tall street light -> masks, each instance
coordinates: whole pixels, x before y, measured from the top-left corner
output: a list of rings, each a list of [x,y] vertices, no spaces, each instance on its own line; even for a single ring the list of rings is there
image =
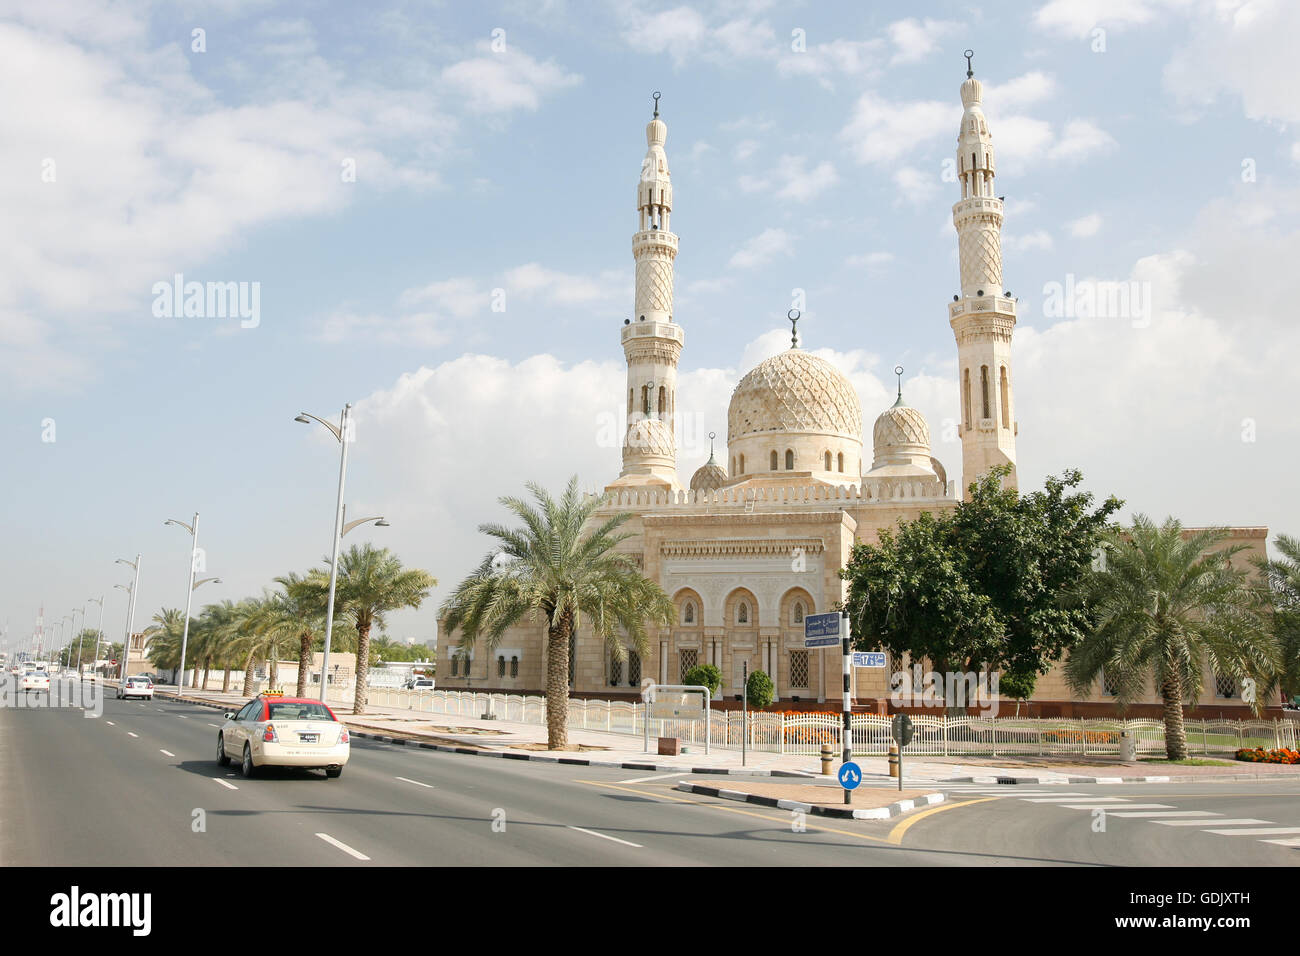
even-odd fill
[[[102,622],[104,606],[104,595],[97,599],[92,597],[87,599],[87,603],[92,602],[96,602],[99,606],[100,610],[98,618],[97,629],[96,658],[98,660],[99,638],[102,634]],[[85,624],[85,613],[83,608],[83,629]]]
[[[345,483],[348,447],[350,440],[350,414],[351,404],[347,403],[343,408],[338,426],[306,412],[301,413],[293,420],[310,425],[313,420],[325,426],[341,444],[341,452],[337,498],[332,537],[326,625],[321,675],[321,699],[326,702],[328,695],[328,666],[331,647],[338,565],[338,556],[342,534]]]
[[[165,525],[177,525],[187,530],[192,536],[192,547],[189,564],[187,595],[180,663],[176,688],[177,697],[181,697],[185,665],[192,594],[195,587],[194,580],[195,565],[198,550],[197,539],[199,513],[195,512],[192,525],[176,519],[166,519]]]
[[[122,588],[128,591],[128,604],[126,634],[124,639],[122,663],[119,672],[119,679],[124,680],[126,676],[135,610],[135,599],[139,580],[141,560],[141,554],[137,553],[136,560],[132,562],[126,559],[116,559],[115,563],[126,565],[133,569],[134,577],[132,585],[128,588]]]

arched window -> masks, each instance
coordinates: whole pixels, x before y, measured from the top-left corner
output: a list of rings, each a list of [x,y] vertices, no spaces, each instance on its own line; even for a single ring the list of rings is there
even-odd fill
[[[778,470],[778,452],[774,450],[770,454],[770,469],[768,470],[774,471]]]
[[[497,665],[498,669],[498,677],[502,679],[505,675],[506,669],[506,662],[505,657],[502,655],[498,657]]]
[[[788,448],[785,453],[785,466],[786,470],[793,470],[794,466],[794,452]]]
[[[648,416],[650,412],[650,408],[649,387],[643,385],[641,390],[642,392],[642,400],[643,414]]]
[[[738,606],[737,617],[737,623],[742,624],[748,623],[749,615],[748,607],[747,603],[742,601]]]
[[[517,656],[512,656],[510,663],[510,678],[517,678],[519,669],[519,660]]]
[[[738,474],[744,475],[745,471],[745,459],[743,453],[739,457],[739,469]]]
[[[982,405],[982,419],[990,419],[990,404],[989,383],[988,366],[981,366],[981,373]]]
[[[830,472],[832,467],[832,457],[831,452],[827,451],[824,456],[824,470]]]
[[[454,654],[451,658],[451,676],[455,677],[459,676],[459,660]]]
[[[609,681],[610,685],[618,685],[622,680],[622,662],[616,659],[611,651],[609,670]]]
[[[684,609],[683,620],[683,624],[693,624],[695,621],[695,608],[693,602],[688,601],[685,605]]]
[[[628,405],[627,410],[628,414],[631,414],[633,410],[634,394],[634,390],[629,388]]]
[[[844,472],[844,456],[841,451],[838,455],[838,470],[840,473]]]
[[[1003,365],[1000,371],[1000,393],[1002,425],[1004,429],[1011,429],[1009,407],[1009,385],[1006,367]]]
[[[628,670],[628,682],[630,686],[638,686],[641,682],[641,661],[639,653],[634,651],[629,651]]]
[[[968,368],[964,370],[963,385],[963,404],[964,426],[967,430],[971,430],[971,392],[970,369]]]
[[[733,475],[738,473],[737,470],[737,461],[735,456],[732,456],[731,463],[731,472]]]
[[[664,386],[660,386],[658,396],[658,412],[661,417],[663,416],[666,410],[666,390]]]
[[[799,624],[804,622],[804,605],[800,602],[796,602],[794,606],[793,623]]]

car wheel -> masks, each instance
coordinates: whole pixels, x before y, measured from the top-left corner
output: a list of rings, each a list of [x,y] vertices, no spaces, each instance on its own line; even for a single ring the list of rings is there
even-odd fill
[[[219,766],[224,767],[229,766],[231,761],[225,750],[223,735],[218,734],[218,749],[217,762]]]
[[[243,754],[241,766],[241,773],[246,778],[250,778],[254,777],[257,769],[253,762],[250,745],[246,743],[243,750]]]
[[[343,769],[342,765],[335,767],[327,767],[325,772],[328,779],[336,779],[342,776]]]

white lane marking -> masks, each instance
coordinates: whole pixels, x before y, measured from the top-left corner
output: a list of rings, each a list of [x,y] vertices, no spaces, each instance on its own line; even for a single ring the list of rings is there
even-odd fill
[[[1175,810],[1165,811],[1147,811],[1125,812],[1118,810],[1108,811],[1108,816],[1119,817],[1149,818],[1186,817],[1215,817],[1221,815],[1215,812],[1207,811],[1179,811]],[[1208,822],[1201,819],[1199,822]]]
[[[1300,834],[1300,827],[1265,827],[1260,828],[1214,829],[1207,829],[1205,832],[1227,835],[1253,836],[1291,834]]]
[[[1087,797],[1086,792],[1021,790],[1005,787],[998,790],[989,789],[981,790],[972,790],[948,791],[956,795],[1025,797],[1032,796],[1046,796],[1050,794],[1055,796],[1075,798]]]
[[[128,735],[134,738],[138,738],[138,735],[133,732],[128,732]]]
[[[175,754],[171,752],[164,749],[160,749],[161,753],[170,757],[175,757]]]
[[[234,790],[238,790],[238,787],[222,779],[218,778],[212,778],[216,782],[221,785],[229,789]]]
[[[1300,838],[1290,838],[1286,839],[1268,840],[1259,841],[1262,842],[1291,847],[1300,847]]]
[[[1212,822],[1215,827],[1245,825],[1267,824],[1271,821],[1247,818],[1237,819],[1220,819],[1212,821],[1200,820],[1158,820],[1152,821],[1160,824],[1170,826],[1202,826]]]
[[[159,712],[164,712],[166,711],[162,708],[157,708],[155,709]]]
[[[365,861],[369,861],[371,858],[350,847],[325,833],[318,833],[314,834],[326,842],[347,853],[357,859]]]
[[[188,719],[188,715],[176,715],[182,719]]]
[[[1078,802],[1078,797],[1074,796],[1056,796],[1052,797],[1025,798],[1027,802],[1042,803],[1067,803]],[[1102,803],[1121,803],[1126,802],[1128,798],[1112,797],[1097,797],[1093,798],[1089,798],[1089,802]]]
[[[1172,805],[1154,804],[1127,804],[1117,807],[1113,804],[1100,804],[1089,802],[1087,803],[1062,804],[1063,808],[1083,810],[1105,809],[1108,814],[1113,810],[1124,810],[1173,809]]]
[[[105,722],[110,726],[116,726],[114,722],[110,721]]]
[[[221,726],[216,724],[208,722],[208,726],[218,728]]]
[[[591,835],[636,848],[643,848],[642,845],[630,842],[622,839],[579,827],[573,826],[569,826],[566,828]]]
[[[673,778],[679,778],[683,775],[679,772],[642,777],[619,781],[622,784],[630,784],[647,782]]]
[[[399,776],[395,779],[415,785],[432,789],[436,788],[431,785]]]

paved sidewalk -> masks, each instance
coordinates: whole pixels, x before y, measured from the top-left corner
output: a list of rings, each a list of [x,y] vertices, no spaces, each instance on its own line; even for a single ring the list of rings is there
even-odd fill
[[[639,769],[763,776],[785,776],[823,779],[819,756],[750,752],[742,763],[741,751],[714,747],[706,754],[704,744],[689,744],[689,752],[676,756],[658,756],[654,737],[646,754],[641,737],[569,727],[570,751],[546,751],[546,727],[534,724],[412,711],[398,707],[370,705],[366,714],[352,717],[350,704],[331,700],[330,707],[360,736],[436,749],[508,758]],[[911,757],[904,755],[905,782],[929,786],[939,783],[983,783],[1034,784],[1168,782],[1172,778],[1209,782],[1286,777],[1300,781],[1300,767],[1230,762],[1228,766],[1186,766],[1147,762],[1123,763],[1102,758],[1038,757],[977,758],[973,757]],[[185,699],[233,711],[247,701],[241,694],[186,690]],[[886,756],[856,756],[867,783],[890,781]]]

